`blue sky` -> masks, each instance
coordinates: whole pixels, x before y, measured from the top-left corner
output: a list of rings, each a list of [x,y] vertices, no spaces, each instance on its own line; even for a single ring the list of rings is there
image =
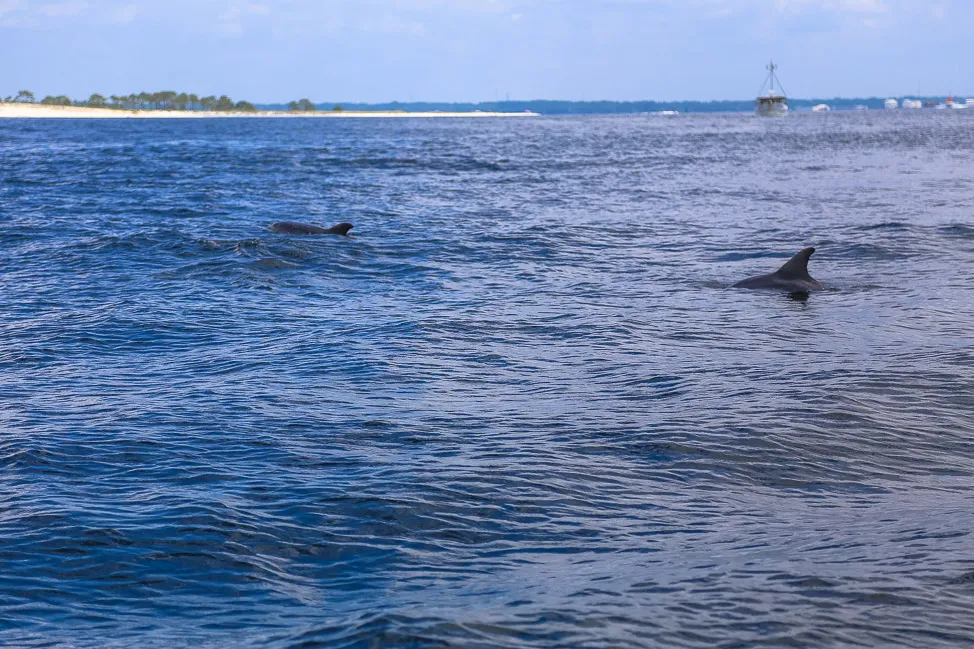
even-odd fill
[[[633,100],[746,99],[759,90],[768,58],[775,57],[786,92],[795,97],[936,95],[974,93],[974,0],[0,0],[0,93],[7,95],[25,87],[39,94],[67,94],[78,99],[96,91],[107,95],[166,88],[270,103],[308,96],[315,101],[471,101],[513,99]]]

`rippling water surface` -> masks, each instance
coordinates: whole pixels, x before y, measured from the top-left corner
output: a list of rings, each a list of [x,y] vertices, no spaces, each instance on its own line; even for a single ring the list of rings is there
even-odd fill
[[[719,116],[433,120],[3,120],[0,130],[0,645],[68,647],[949,647],[974,644],[974,496],[974,112],[794,115],[780,120]],[[807,244],[817,247],[810,272],[830,289],[802,299],[727,288],[742,277],[770,271]],[[274,235],[266,227],[276,220],[355,223],[352,237]]]

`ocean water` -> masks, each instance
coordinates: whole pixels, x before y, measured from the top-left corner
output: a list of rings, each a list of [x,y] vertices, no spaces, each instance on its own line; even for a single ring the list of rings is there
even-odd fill
[[[767,121],[746,114],[459,120],[0,120],[0,645],[7,647],[142,648],[958,647],[974,641],[974,111],[805,114]],[[809,271],[829,289],[806,297],[728,288],[738,279],[772,270],[808,244],[817,247]],[[287,237],[266,229],[273,221],[354,222],[352,236]]]

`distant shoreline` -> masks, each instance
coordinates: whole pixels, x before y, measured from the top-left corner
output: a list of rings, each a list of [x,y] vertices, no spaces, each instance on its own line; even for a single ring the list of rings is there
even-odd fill
[[[237,112],[174,110],[135,110],[72,106],[61,106],[21,103],[0,103],[0,118],[47,118],[146,119],[170,118],[175,119],[217,118],[380,118],[474,118],[497,117],[530,117],[540,115],[534,112],[504,112],[482,111],[459,112],[439,111],[424,111],[412,112],[397,110],[355,111],[304,111],[300,112],[278,111]]]
[[[745,113],[754,112],[755,98],[746,99],[701,101],[693,100],[585,101],[536,99],[532,100],[507,100],[476,102],[389,102],[385,103],[321,102],[315,104],[318,110],[331,110],[333,105],[341,106],[345,111],[377,111],[400,110],[415,112],[429,112],[437,110],[447,112],[466,112],[476,110],[488,112],[518,113],[528,110],[547,116],[564,115],[631,115],[659,113],[666,111],[676,111],[681,114],[698,113]],[[813,107],[823,103],[838,111],[860,109],[862,105],[870,110],[885,110],[886,99],[897,99],[900,106],[906,98],[924,103],[945,104],[947,96],[906,95],[908,96],[893,96],[858,98],[845,97],[815,98],[788,97],[788,104],[793,112],[810,112]],[[256,108],[263,110],[287,110],[286,104],[266,103],[255,104]],[[954,99],[965,104],[965,98],[974,95],[954,94]]]

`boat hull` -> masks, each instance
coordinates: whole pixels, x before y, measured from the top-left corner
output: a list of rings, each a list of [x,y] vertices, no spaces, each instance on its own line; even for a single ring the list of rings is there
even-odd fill
[[[783,102],[775,102],[773,103],[757,101],[755,107],[755,111],[758,116],[775,117],[784,116],[788,114],[789,110],[787,103]]]

